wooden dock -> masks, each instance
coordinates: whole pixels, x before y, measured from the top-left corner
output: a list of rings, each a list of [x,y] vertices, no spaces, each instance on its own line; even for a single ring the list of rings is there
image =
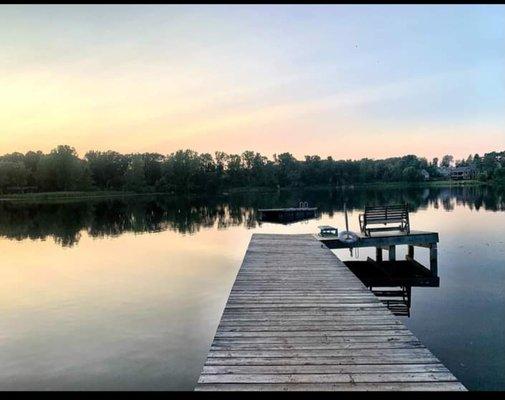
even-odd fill
[[[466,390],[453,375],[355,276],[332,252],[312,235],[277,235],[253,234],[248,248],[234,284],[197,385],[196,390],[438,390]]]
[[[357,233],[358,240],[353,243],[347,243],[340,241],[336,236],[324,236],[319,234],[313,235],[316,239],[325,244],[328,248],[333,249],[371,247],[376,247],[376,261],[380,263],[383,259],[383,250],[388,251],[388,259],[392,261],[396,260],[396,247],[400,245],[408,245],[408,251],[407,259],[414,261],[414,251],[415,247],[421,247],[428,248],[430,253],[430,263],[429,267],[432,275],[437,277],[438,271],[438,257],[437,244],[439,240],[438,232],[417,231],[411,230],[410,233],[400,232],[394,233],[386,232],[374,233],[370,236],[366,236],[364,233]]]

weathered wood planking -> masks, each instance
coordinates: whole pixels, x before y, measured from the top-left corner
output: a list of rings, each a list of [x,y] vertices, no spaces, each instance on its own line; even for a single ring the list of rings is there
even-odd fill
[[[354,275],[334,254],[311,235],[277,235],[253,234],[248,248],[234,284],[197,385],[196,390],[443,390],[466,390],[450,372]]]
[[[411,230],[409,234],[402,232],[392,233],[376,232],[371,236],[367,236],[362,232],[357,233],[358,241],[354,243],[348,243],[342,242],[335,237],[327,236],[322,236],[318,234],[314,235],[321,242],[331,249],[365,247],[384,247],[400,245],[407,245],[428,247],[439,242],[439,236],[437,232],[432,232]]]

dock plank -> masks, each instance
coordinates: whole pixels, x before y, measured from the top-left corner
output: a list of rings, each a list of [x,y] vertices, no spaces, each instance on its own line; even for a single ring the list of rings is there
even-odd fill
[[[355,276],[330,250],[311,235],[277,235],[253,234],[235,281],[195,390],[229,391],[256,390],[467,390],[457,379]]]

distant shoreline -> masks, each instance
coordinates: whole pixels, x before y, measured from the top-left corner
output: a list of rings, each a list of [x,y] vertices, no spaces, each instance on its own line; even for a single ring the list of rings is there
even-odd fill
[[[32,201],[55,200],[65,200],[101,198],[126,197],[142,195],[146,195],[148,193],[140,193],[117,191],[67,191],[63,192],[43,192],[21,193],[16,194],[0,195],[0,201],[14,202],[15,201]]]
[[[214,194],[217,196],[222,196],[252,192],[268,192],[282,190],[326,190],[330,189],[335,190],[375,188],[383,188],[387,189],[396,188],[421,187],[448,187],[477,186],[490,185],[490,183],[473,180],[463,180],[459,181],[445,180],[438,181],[412,182],[380,182],[362,183],[350,185],[337,186],[329,185],[315,185],[291,187],[274,188],[270,187],[240,187],[228,189]],[[40,192],[9,194],[0,195],[0,201],[7,202],[23,202],[40,201],[63,200],[70,200],[103,199],[121,197],[150,196],[156,195],[171,196],[201,196],[203,193],[188,193],[190,194],[167,192],[144,192],[140,193],[129,191],[65,191],[63,192]]]
[[[351,187],[392,187],[475,184],[474,180],[505,185],[505,151],[471,155],[465,160],[454,160],[451,155],[444,155],[440,163],[436,157],[429,163],[427,159],[412,154],[384,159],[336,160],[330,157],[323,159],[318,155],[307,156],[302,160],[298,160],[290,153],[274,154],[273,160],[257,152],[245,151],[241,154],[229,154],[218,151],[213,154],[199,153],[188,149],[165,155],[157,153],[139,153],[123,154],[112,151],[89,151],[81,159],[72,146],[59,145],[48,153],[30,151],[25,154],[15,153],[0,155],[0,199],[43,199],[89,197],[125,196],[160,193],[181,196],[193,196],[261,190],[272,190],[319,187],[334,190]],[[459,178],[470,180],[463,183],[452,181]]]

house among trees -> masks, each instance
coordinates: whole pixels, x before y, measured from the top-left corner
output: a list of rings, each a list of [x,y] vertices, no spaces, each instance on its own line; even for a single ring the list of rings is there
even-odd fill
[[[475,178],[476,174],[476,169],[474,165],[469,165],[471,166],[461,166],[452,168],[451,173],[450,171],[450,176],[452,180],[462,180],[471,179]]]
[[[476,176],[476,168],[474,164],[467,166],[446,167],[442,167],[438,168],[438,172],[443,176],[452,180],[463,180],[474,179]]]
[[[420,172],[424,179],[426,181],[430,179],[430,175],[428,171],[426,169],[422,169]]]

